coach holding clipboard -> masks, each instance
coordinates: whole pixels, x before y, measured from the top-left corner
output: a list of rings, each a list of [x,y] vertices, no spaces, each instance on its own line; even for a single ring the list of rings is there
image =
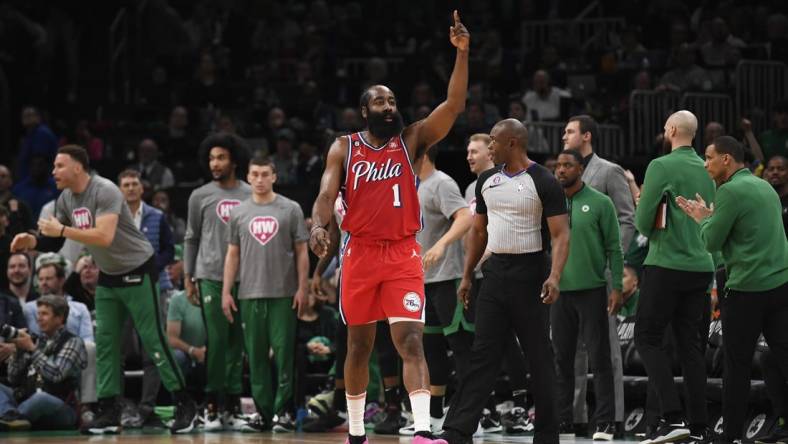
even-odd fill
[[[704,169],[704,164],[691,145],[698,126],[697,118],[690,112],[683,110],[675,113],[668,118],[664,127],[664,137],[671,145],[673,151],[650,162],[646,172],[639,203],[636,209],[635,224],[638,231],[649,239],[649,251],[645,260],[640,298],[636,316],[634,339],[649,377],[649,384],[656,390],[661,416],[660,426],[646,441],[653,444],[682,440],[692,436],[694,440],[702,440],[707,437],[706,378],[702,339],[698,333],[708,306],[706,292],[710,284],[714,267],[711,255],[703,246],[698,225],[684,215],[674,201],[680,195],[699,195],[709,202],[714,198],[714,184]],[[674,383],[670,357],[663,351],[663,341],[668,325],[673,329],[687,393],[688,423],[685,419],[677,388]]]

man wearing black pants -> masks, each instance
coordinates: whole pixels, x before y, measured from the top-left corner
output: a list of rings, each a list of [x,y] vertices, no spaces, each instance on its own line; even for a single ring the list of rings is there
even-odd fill
[[[458,296],[467,301],[475,267],[486,248],[493,252],[482,268],[484,276],[476,304],[476,333],[468,372],[455,394],[445,422],[443,438],[450,444],[469,443],[500,368],[500,358],[510,333],[514,330],[530,363],[536,411],[534,444],[558,444],[558,428],[554,393],[555,375],[551,345],[548,332],[549,320],[548,304],[555,302],[559,295],[558,284],[568,255],[569,231],[565,200],[560,185],[547,169],[529,160],[526,153],[528,131],[517,119],[506,119],[492,127],[490,148],[496,167],[481,174],[476,187],[476,213],[468,241],[468,250]],[[552,267],[548,265],[545,253],[552,240]]]
[[[569,149],[563,151],[557,158],[556,175],[566,194],[570,221],[571,244],[569,257],[560,282],[561,297],[551,308],[550,316],[558,379],[558,403],[561,422],[560,431],[561,437],[574,438],[573,413],[573,395],[575,391],[575,354],[579,335],[589,351],[594,375],[596,407],[594,440],[612,441],[616,431],[613,371],[610,350],[608,316],[616,313],[621,304],[623,261],[616,211],[612,199],[582,182],[583,158],[578,150]],[[611,272],[612,289],[608,298],[605,273],[608,264]]]
[[[661,422],[653,436],[648,436],[646,442],[653,444],[678,441],[690,437],[694,441],[703,441],[709,438],[705,390],[706,386],[705,360],[703,353],[704,336],[698,335],[707,305],[706,292],[711,281],[714,266],[710,253],[704,248],[698,226],[682,214],[674,199],[680,195],[699,195],[710,202],[714,196],[714,185],[703,168],[703,163],[691,146],[697,127],[697,118],[688,111],[677,111],[666,120],[664,137],[672,146],[672,152],[650,162],[646,172],[640,202],[636,210],[636,229],[649,239],[649,251],[644,263],[643,281],[636,316],[634,340],[659,401]],[[672,326],[683,374],[688,411],[689,427],[685,422],[678,391],[674,383],[670,360],[662,345],[667,327]]]
[[[726,135],[716,139],[706,149],[706,168],[719,187],[712,208],[707,208],[703,198],[686,199],[693,194],[678,196],[677,202],[681,209],[699,224],[702,241],[708,251],[721,251],[728,274],[725,290],[721,299],[721,311],[724,340],[723,414],[724,432],[722,438],[727,441],[741,440],[750,386],[750,368],[756,344],[761,333],[765,336],[771,352],[783,375],[788,375],[788,259],[788,244],[781,218],[781,208],[778,195],[768,183],[752,175],[744,164],[744,149],[738,141]],[[786,441],[784,435],[764,438],[763,442]]]

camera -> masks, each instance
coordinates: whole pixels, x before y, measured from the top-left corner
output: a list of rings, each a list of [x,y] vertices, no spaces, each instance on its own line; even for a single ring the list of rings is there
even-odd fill
[[[7,324],[3,324],[0,328],[0,336],[7,342],[18,338],[20,330],[12,325]],[[33,333],[29,332],[28,333],[34,341],[37,340],[37,336]]]

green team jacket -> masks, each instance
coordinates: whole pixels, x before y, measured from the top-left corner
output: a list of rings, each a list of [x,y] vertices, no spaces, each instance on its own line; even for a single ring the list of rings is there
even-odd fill
[[[752,175],[745,167],[735,173],[717,189],[713,215],[701,221],[700,228],[701,236],[707,251],[721,251],[728,275],[726,287],[734,290],[754,292],[770,290],[780,286],[788,281],[788,247],[781,216],[782,210],[779,198],[773,187],[765,181]]]
[[[561,291],[571,291],[592,289],[606,286],[605,269],[609,262],[612,279],[612,288],[622,290],[623,255],[620,243],[619,224],[615,207],[611,199],[606,195],[585,184],[577,193],[566,200],[570,219],[570,246],[569,255],[559,285]]]
[[[675,148],[672,152],[651,161],[647,168],[644,180],[639,203],[636,209],[635,224],[638,231],[649,239],[649,250],[643,265],[657,266],[673,270],[699,272],[712,272],[714,268],[711,254],[707,251],[700,236],[700,227],[677,206],[675,199],[680,195],[694,200],[696,192],[707,202],[714,201],[715,189],[714,184],[704,167],[704,163],[690,146]],[[655,229],[655,220],[662,200],[667,199],[667,223],[665,229]]]

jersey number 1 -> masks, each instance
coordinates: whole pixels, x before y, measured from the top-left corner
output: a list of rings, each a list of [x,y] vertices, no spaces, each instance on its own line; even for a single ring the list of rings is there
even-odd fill
[[[393,206],[398,208],[402,206],[401,204],[400,195],[399,184],[396,184],[392,186],[393,196]]]

